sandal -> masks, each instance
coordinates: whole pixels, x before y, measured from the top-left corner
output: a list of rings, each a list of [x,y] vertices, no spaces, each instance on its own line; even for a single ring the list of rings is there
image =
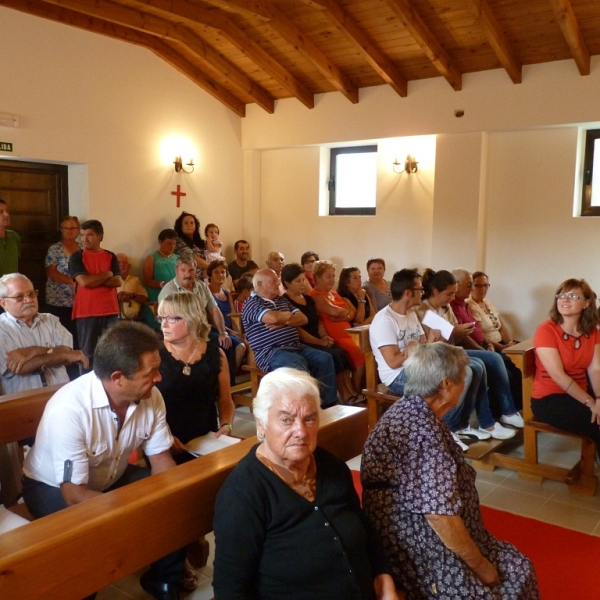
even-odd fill
[[[184,573],[180,581],[180,585],[181,589],[185,591],[190,592],[196,589],[199,584],[199,580],[197,575],[195,571],[187,559],[186,559],[184,567]]]

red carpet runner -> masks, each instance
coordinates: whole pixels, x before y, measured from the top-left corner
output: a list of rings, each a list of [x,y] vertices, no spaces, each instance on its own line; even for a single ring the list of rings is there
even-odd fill
[[[499,539],[509,541],[534,562],[542,600],[600,600],[600,538],[520,516],[482,506],[481,509],[486,529]],[[358,471],[352,471],[354,482],[358,492],[361,493],[360,478]]]

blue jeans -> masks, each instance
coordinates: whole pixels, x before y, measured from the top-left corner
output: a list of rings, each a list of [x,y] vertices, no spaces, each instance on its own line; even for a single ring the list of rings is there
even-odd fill
[[[473,370],[468,366],[466,370],[465,385],[457,406],[445,415],[442,419],[453,432],[464,428],[468,425],[470,414],[474,411],[478,389],[480,386],[481,377],[483,370],[483,364],[480,367]],[[407,381],[407,377],[403,368],[394,381],[388,386],[388,390],[392,395],[404,396],[404,388]]]
[[[481,350],[467,350],[468,357],[478,359],[484,364],[487,375],[488,393],[489,404],[488,411],[492,421],[490,426],[494,424],[495,420],[489,407],[491,406],[494,410],[502,415],[510,415],[517,412],[512,396],[509,377],[502,357],[496,352]],[[479,416],[481,427],[488,427],[481,424],[481,416]],[[488,415],[486,414],[485,422],[488,420]]]
[[[321,408],[329,408],[337,403],[337,396],[336,379],[334,363],[330,354],[310,347],[305,347],[298,350],[285,349],[277,350],[272,357],[269,363],[269,372],[281,367],[289,367],[308,372],[319,381],[321,393]]]

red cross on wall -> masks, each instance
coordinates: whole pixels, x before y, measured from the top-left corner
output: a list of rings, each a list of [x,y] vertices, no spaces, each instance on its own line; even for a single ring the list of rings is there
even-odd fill
[[[176,206],[180,208],[180,197],[188,195],[186,193],[181,191],[180,189],[180,185],[178,183],[177,188],[177,190],[170,193],[173,195],[177,197],[177,202]]]

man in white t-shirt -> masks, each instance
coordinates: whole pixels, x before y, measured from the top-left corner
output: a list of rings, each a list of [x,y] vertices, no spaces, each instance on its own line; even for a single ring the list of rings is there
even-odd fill
[[[369,329],[370,341],[373,352],[377,362],[380,379],[387,387],[391,394],[403,396],[405,380],[403,365],[408,356],[410,348],[420,343],[437,341],[441,339],[439,330],[431,330],[426,337],[417,315],[411,308],[420,304],[423,291],[420,274],[415,270],[409,269],[402,269],[394,274],[391,284],[392,303],[377,313]]]
[[[402,269],[394,274],[391,283],[392,303],[377,313],[369,329],[371,347],[377,362],[380,379],[387,387],[391,394],[400,396],[404,395],[404,387],[407,380],[403,365],[409,355],[410,349],[420,343],[429,343],[442,340],[440,331],[431,329],[426,336],[416,313],[410,309],[420,305],[423,292],[421,277],[416,270]],[[465,451],[469,447],[462,443],[455,432],[463,429],[468,426],[469,416],[474,409],[475,395],[463,392],[457,406],[445,415],[444,420],[453,433],[454,440]],[[471,370],[467,367],[465,390],[469,389],[473,376]]]

